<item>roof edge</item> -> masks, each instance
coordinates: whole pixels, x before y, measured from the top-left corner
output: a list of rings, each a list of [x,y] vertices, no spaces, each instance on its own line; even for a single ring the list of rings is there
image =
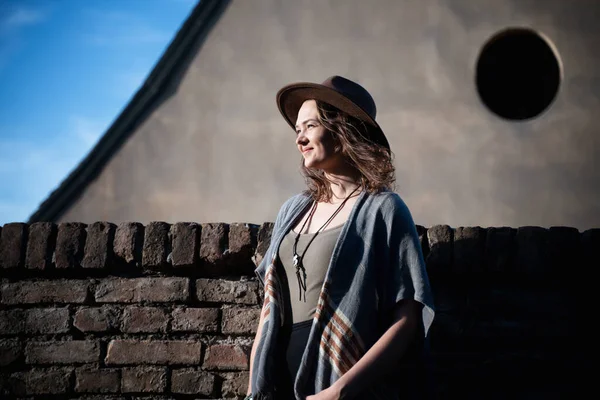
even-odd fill
[[[215,21],[219,18],[229,2],[228,0],[200,0],[190,13],[165,51],[152,69],[148,76],[129,102],[95,145],[80,163],[69,174],[60,184],[39,206],[37,210],[29,217],[28,223],[43,221],[54,222],[59,218],[98,174],[133,131],[138,122],[142,119],[147,108],[151,106],[169,83],[172,74],[186,57],[189,51],[195,44],[197,39],[211,30]]]

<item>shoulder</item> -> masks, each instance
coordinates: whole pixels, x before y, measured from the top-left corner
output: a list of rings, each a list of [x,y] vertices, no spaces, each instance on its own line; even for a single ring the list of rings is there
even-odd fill
[[[291,210],[295,208],[297,206],[301,204],[302,204],[308,200],[309,196],[303,192],[301,192],[287,199],[282,205],[279,212],[280,214],[285,215]]]
[[[300,192],[292,196],[286,200],[283,206],[284,207],[290,207],[288,208],[294,207],[292,206],[305,202],[308,198],[309,200],[309,195],[304,192]]]
[[[416,233],[416,226],[411,213],[406,203],[399,194],[391,191],[384,191],[377,194],[370,195],[367,208],[367,214],[371,215],[374,220],[376,225],[385,230],[390,234],[404,234],[408,232],[412,233]]]
[[[410,214],[408,207],[404,201],[398,193],[387,190],[369,196],[368,207],[379,212],[385,217],[401,216],[402,215]]]
[[[279,210],[275,223],[276,227],[281,225],[290,218],[290,214],[301,205],[309,200],[309,196],[303,192],[295,195],[287,199],[282,205]]]

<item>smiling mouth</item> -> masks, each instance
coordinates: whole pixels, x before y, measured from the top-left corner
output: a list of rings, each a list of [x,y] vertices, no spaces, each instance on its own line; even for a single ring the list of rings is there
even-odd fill
[[[303,154],[307,153],[309,151],[313,149],[311,148],[307,149],[306,149],[302,151]]]

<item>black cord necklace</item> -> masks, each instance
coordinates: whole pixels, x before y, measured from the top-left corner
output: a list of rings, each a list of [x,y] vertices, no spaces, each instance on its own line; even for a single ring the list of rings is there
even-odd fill
[[[322,226],[318,229],[309,242],[300,256],[297,251],[297,247],[300,236],[307,222],[312,218],[317,206],[317,201],[314,202],[308,215],[302,226],[296,236],[293,247],[293,264],[296,269],[296,274],[298,282],[299,292],[299,301],[302,301],[302,291],[304,295],[304,302],[306,302],[306,282],[307,274],[302,261],[307,250],[312,242],[325,226],[329,224],[334,217],[339,213],[347,201],[356,191],[361,186],[357,186],[340,204],[340,205]]]

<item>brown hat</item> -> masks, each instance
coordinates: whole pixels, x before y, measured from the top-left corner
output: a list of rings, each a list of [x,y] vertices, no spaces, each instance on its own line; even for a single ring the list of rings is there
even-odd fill
[[[368,139],[390,149],[387,139],[375,119],[376,115],[376,105],[368,91],[358,84],[341,76],[331,76],[321,84],[301,82],[288,85],[279,90],[276,97],[279,110],[290,126],[294,129],[299,109],[306,100],[318,100],[333,106],[342,111],[366,123],[369,128],[367,133]]]

